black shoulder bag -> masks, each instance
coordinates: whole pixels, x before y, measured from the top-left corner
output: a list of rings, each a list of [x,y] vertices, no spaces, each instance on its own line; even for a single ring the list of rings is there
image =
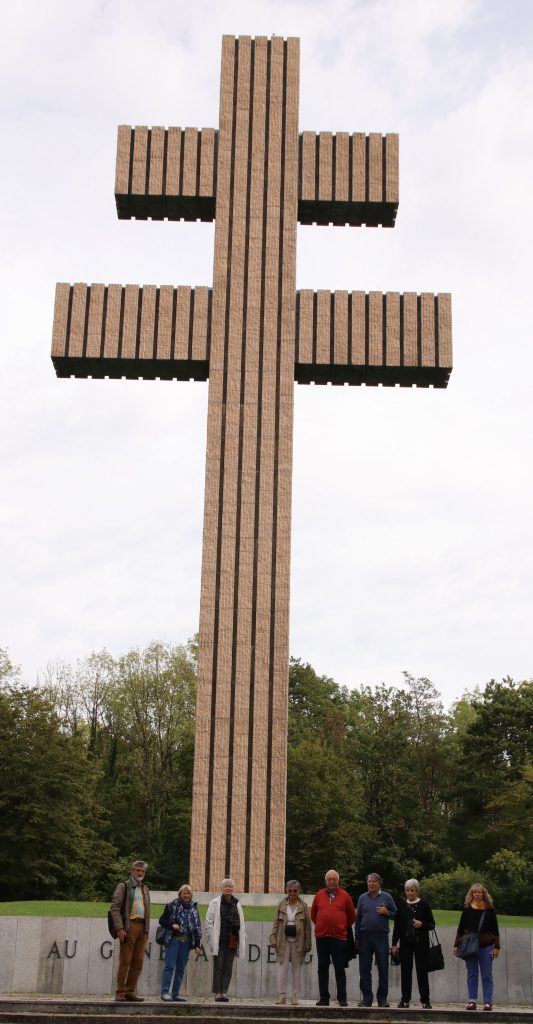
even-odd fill
[[[436,928],[429,932],[429,945],[427,953],[427,971],[430,972],[436,971],[444,969],[444,959],[441,945],[437,937]]]

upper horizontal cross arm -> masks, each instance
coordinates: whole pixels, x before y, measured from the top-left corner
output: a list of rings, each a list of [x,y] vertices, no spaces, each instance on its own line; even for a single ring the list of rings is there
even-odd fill
[[[118,131],[115,188],[117,212],[120,219],[214,220],[216,209],[218,146],[218,130],[208,129],[121,126]],[[393,227],[398,207],[398,135],[303,132],[299,137],[298,182],[298,218],[301,224],[342,224]]]
[[[303,225],[310,223],[358,226],[364,225],[394,227],[399,201],[399,136],[393,132],[384,136],[380,134],[312,132],[303,132],[299,139],[299,188],[298,219]]]
[[[218,132],[213,129],[146,127],[120,126],[118,130],[115,187],[117,214],[120,219],[145,219],[194,220],[213,221],[215,209]]]

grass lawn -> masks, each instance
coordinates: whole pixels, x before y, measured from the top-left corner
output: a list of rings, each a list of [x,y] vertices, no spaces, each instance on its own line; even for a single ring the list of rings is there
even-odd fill
[[[15,901],[13,902],[0,902],[0,916],[74,917],[87,918],[106,918],[110,903],[95,902],[59,901]],[[275,907],[245,906],[243,910],[245,919],[249,921],[273,921]],[[504,915],[498,914],[500,928],[533,928],[533,916]],[[459,919],[459,912],[450,910],[436,910],[434,914],[437,926],[455,926]],[[153,917],[159,916],[158,907],[163,905],[152,904]],[[205,905],[199,905],[200,914],[203,920],[207,909]]]
[[[106,918],[110,903],[82,901],[57,901],[24,901],[0,902],[0,916],[74,917],[87,918]],[[243,907],[245,919],[249,921],[272,921],[274,916],[274,907]],[[162,911],[163,906],[152,902],[152,918],[158,917]],[[200,916],[204,920],[207,909],[207,905],[199,905]]]

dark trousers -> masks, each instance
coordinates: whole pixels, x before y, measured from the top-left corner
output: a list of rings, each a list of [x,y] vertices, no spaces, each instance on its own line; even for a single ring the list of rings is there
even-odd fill
[[[213,958],[213,991],[215,994],[220,993],[226,993],[230,983],[232,974],[233,963],[237,950],[228,948],[227,943],[220,942],[218,954]]]
[[[316,938],[318,969],[318,978],[320,999],[325,1002],[329,1002],[330,997],[329,988],[329,971],[330,961],[333,963],[336,981],[337,1000],[342,1002],[346,1001],[346,976],[345,972],[346,958],[346,941],[331,937]]]
[[[378,971],[377,1003],[381,1005],[387,1001],[388,991],[389,932],[369,932],[361,931],[359,935],[359,963],[360,985],[363,1002],[369,1005],[373,1003],[372,978],[372,963],[374,955]]]
[[[426,1003],[430,1001],[429,984],[427,966],[427,947],[420,944],[409,944],[402,941],[400,945],[401,989],[402,999],[407,1002],[411,1000],[412,988],[413,959],[415,966],[418,986],[421,1002]]]

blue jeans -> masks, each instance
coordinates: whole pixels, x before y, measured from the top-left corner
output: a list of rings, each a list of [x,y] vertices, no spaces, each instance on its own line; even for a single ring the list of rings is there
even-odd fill
[[[173,972],[174,976],[171,995],[174,999],[178,996],[186,967],[190,950],[189,942],[180,942],[177,938],[172,938],[165,950],[165,964],[162,977],[161,990],[161,995],[169,993]]]
[[[380,1006],[387,1001],[388,991],[389,936],[389,932],[372,932],[360,931],[359,936],[359,963],[360,985],[363,1003],[371,1005],[373,1001],[372,980],[372,961],[375,954],[378,973],[377,1001]]]
[[[476,1001],[478,993],[478,968],[481,975],[482,989],[484,1002],[493,1004],[493,983],[492,966],[493,962],[492,957],[493,945],[486,947],[480,947],[478,955],[466,961],[467,977],[467,988],[469,1000]]]

